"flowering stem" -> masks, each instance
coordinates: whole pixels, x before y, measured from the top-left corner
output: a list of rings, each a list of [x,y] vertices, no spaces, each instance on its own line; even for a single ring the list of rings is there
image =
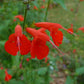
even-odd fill
[[[46,9],[44,21],[46,22],[47,18],[48,12],[50,1],[51,0],[48,0],[47,9]]]
[[[63,29],[71,34],[75,35],[73,36],[78,36],[76,34],[63,27],[61,28]]]
[[[24,20],[23,25],[23,31],[24,29],[26,20],[27,12],[27,8],[25,8]]]
[[[50,40],[49,42],[59,51],[63,56],[64,54],[54,43]]]

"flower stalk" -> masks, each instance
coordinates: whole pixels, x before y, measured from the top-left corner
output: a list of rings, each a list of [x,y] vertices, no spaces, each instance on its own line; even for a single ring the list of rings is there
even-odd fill
[[[50,0],[48,0],[47,9],[46,9],[44,21],[46,22],[48,13],[50,2]]]

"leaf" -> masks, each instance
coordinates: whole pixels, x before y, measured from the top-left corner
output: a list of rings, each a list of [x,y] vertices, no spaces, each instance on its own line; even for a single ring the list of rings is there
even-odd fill
[[[66,6],[65,5],[64,0],[55,0],[53,1],[59,4],[66,10],[67,10]]]
[[[13,68],[17,69],[18,67],[19,69],[20,61],[20,55],[16,55],[17,56],[11,56],[13,64]],[[19,52],[17,53],[19,54]]]
[[[65,83],[66,84],[74,84],[74,80],[69,76],[68,75]]]
[[[11,79],[13,80],[10,80],[8,84],[25,84],[21,81],[16,81],[15,79]]]
[[[77,68],[76,71],[76,75],[80,75],[84,74],[84,67],[79,67],[81,68]]]
[[[0,41],[0,45],[4,45],[6,41]]]
[[[44,68],[39,68],[38,70],[38,74],[41,75],[45,75],[47,71],[47,67],[42,67]]]
[[[6,77],[5,76],[4,70],[0,70],[0,80],[2,80]]]

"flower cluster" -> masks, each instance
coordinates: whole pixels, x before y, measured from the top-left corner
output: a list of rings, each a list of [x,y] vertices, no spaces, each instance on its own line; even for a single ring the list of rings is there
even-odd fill
[[[41,28],[37,30],[34,28],[26,28],[26,31],[32,35],[33,36],[33,40],[32,41],[28,40],[28,39],[22,32],[22,27],[19,25],[18,24],[15,28],[15,33],[14,33],[9,36],[9,40],[5,43],[5,50],[10,54],[14,56],[15,56],[19,53],[18,52],[22,55],[26,55],[30,52],[32,58],[38,57],[36,58],[40,60],[42,60],[40,59],[46,58],[49,52],[49,49],[47,45],[46,46],[46,42],[50,42],[58,51],[62,53],[58,48],[57,45],[58,47],[61,43],[62,45],[63,37],[63,33],[59,30],[60,28],[65,30],[71,34],[73,34],[73,26],[71,23],[71,28],[67,29],[66,29],[61,25],[57,23],[43,22],[38,22],[40,23],[35,23],[36,28],[37,27],[39,27]],[[48,30],[50,32],[50,36],[52,37],[53,42],[51,41],[49,36],[47,35],[45,30]],[[22,16],[19,15],[18,19],[19,17],[19,20],[23,21],[21,20]]]
[[[46,42],[50,42],[59,52],[63,54],[58,48],[57,45],[58,47],[61,43],[62,45],[63,37],[63,33],[59,30],[60,28],[66,30],[68,33],[73,34],[74,34],[73,29],[73,24],[71,24],[71,28],[67,29],[65,28],[61,25],[57,23],[43,22],[37,22],[39,23],[35,23],[36,28],[37,27],[39,27],[41,28],[37,30],[34,28],[26,28],[26,31],[32,35],[33,39],[32,41],[28,40],[28,38],[24,35],[22,31],[22,27],[20,25],[16,25],[15,29],[15,33],[14,33],[9,36],[9,40],[7,42],[6,40],[5,46],[5,50],[10,54],[14,56],[15,56],[19,53],[22,55],[26,55],[30,52],[32,58],[38,57],[36,58],[40,60],[42,60],[40,59],[46,58],[49,52],[49,49],[47,45],[46,46]],[[21,21],[24,21],[24,17],[22,15],[18,15],[14,17],[17,18]],[[52,37],[53,42],[51,41],[49,36],[47,35],[46,31],[47,29],[50,33],[51,38]]]
[[[5,50],[10,54],[14,56],[15,56],[19,53],[18,52],[22,55],[25,55],[29,53],[29,51],[32,57],[33,58],[38,57],[36,58],[40,60],[42,59],[46,57],[47,57],[48,53],[49,53],[49,49],[47,45],[46,46],[46,42],[49,42],[60,51],[57,47],[58,46],[61,44],[62,44],[63,37],[63,33],[57,29],[61,28],[63,27],[59,24],[55,23],[56,24],[52,23],[51,27],[50,24],[46,24],[46,22],[42,22],[44,23],[38,23],[34,24],[37,26],[41,26],[43,27],[37,30],[33,28],[26,28],[26,31],[32,35],[33,36],[33,40],[32,41],[28,40],[28,38],[22,33],[22,29],[20,25],[16,25],[15,29],[15,33],[14,33],[9,36],[9,40],[7,42],[6,40],[5,46]],[[46,34],[45,30],[48,29],[50,31],[50,35],[51,35],[54,42],[54,44],[50,39],[50,37]]]

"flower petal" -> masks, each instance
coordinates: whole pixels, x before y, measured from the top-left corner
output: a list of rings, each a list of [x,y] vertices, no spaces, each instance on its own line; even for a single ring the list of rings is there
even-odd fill
[[[12,42],[8,40],[5,44],[5,50],[10,54],[14,56],[17,55],[18,49],[19,48],[15,45],[17,45],[16,42]]]
[[[31,46],[31,42],[27,39],[28,38],[24,35],[23,34],[20,40],[21,45],[20,46],[20,51],[21,55],[25,55],[29,53]]]
[[[46,46],[45,42],[44,42],[39,39],[34,39],[32,43],[31,54],[31,55],[34,59],[36,55],[37,59],[41,60],[41,59],[45,58],[48,54],[49,53],[49,49],[48,46]]]
[[[17,18],[21,21],[24,21],[24,17],[22,15],[18,15],[14,17]]]
[[[63,33],[60,31],[55,31],[57,32],[52,32],[51,35],[54,42],[58,47],[60,43],[61,45],[62,43],[63,37]]]
[[[12,77],[11,75],[7,74],[5,77],[5,81],[9,81]]]

